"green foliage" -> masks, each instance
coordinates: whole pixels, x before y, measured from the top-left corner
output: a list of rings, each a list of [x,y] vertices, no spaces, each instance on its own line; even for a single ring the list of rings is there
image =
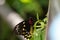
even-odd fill
[[[22,1],[22,0],[6,0],[6,1],[10,6],[12,9],[19,13],[18,13],[22,18],[25,19],[25,20],[28,19],[29,17],[32,17],[35,18],[35,20],[37,20],[35,23],[33,27],[34,27],[33,34],[32,34],[32,38],[28,40],[45,40],[45,36],[47,35],[45,33],[46,33],[46,29],[45,29],[47,24],[47,21],[48,21],[47,17],[45,17],[45,14],[47,13],[47,10],[48,10],[48,2],[49,0],[29,0],[29,1],[26,0],[26,1]],[[10,31],[9,28],[8,28],[9,26],[7,24],[5,24],[5,22],[2,22],[1,25],[2,25],[2,33],[1,33],[1,37],[0,37],[1,40],[18,40],[16,39],[16,36],[13,35],[13,36],[10,36],[12,34],[9,32]],[[36,29],[36,27],[40,27],[40,28]],[[37,15],[37,18],[36,18],[36,15]],[[40,25],[37,25],[39,23]],[[45,17],[45,18],[44,17]],[[10,39],[11,38],[11,39]]]
[[[46,16],[43,20],[40,20],[38,14],[37,15],[37,20],[34,25],[34,30],[32,36],[33,37],[29,40],[45,40],[46,38],[46,28],[47,22],[48,20]],[[36,24],[40,23],[39,24],[39,25]],[[44,21],[44,22],[43,23],[43,21]],[[46,22],[46,23],[45,24],[45,22]],[[39,29],[36,29],[37,28]]]

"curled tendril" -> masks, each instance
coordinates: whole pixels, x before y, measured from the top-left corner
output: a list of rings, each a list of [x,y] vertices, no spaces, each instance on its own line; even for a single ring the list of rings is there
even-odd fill
[[[37,12],[37,20],[34,25],[34,29],[35,31],[37,27],[40,27],[41,31],[43,29],[45,25],[43,21],[39,19],[39,16]],[[41,25],[36,25],[39,23]]]
[[[34,26],[34,30],[36,30],[37,26],[39,28],[40,26],[41,31],[43,29],[45,25],[44,22],[43,22],[40,20],[39,20],[35,22]],[[39,23],[41,25],[36,25]]]

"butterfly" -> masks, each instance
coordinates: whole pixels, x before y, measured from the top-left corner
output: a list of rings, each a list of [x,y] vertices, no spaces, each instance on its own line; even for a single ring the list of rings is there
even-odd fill
[[[15,26],[14,31],[17,35],[23,35],[25,38],[30,39],[32,35],[31,35],[33,31],[33,28],[34,22],[33,18],[30,18],[26,21],[24,21]]]

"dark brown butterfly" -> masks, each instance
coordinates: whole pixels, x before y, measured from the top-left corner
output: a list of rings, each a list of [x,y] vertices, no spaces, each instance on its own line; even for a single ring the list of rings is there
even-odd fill
[[[22,35],[26,38],[28,39],[31,38],[32,35],[31,35],[33,31],[33,28],[34,22],[33,18],[30,18],[26,21],[24,21],[15,26],[14,31],[17,35]]]

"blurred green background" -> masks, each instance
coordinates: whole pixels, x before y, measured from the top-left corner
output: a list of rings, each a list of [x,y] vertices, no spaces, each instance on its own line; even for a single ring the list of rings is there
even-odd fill
[[[2,18],[0,14],[0,40],[19,40],[13,32],[10,27],[8,23],[3,19]]]

